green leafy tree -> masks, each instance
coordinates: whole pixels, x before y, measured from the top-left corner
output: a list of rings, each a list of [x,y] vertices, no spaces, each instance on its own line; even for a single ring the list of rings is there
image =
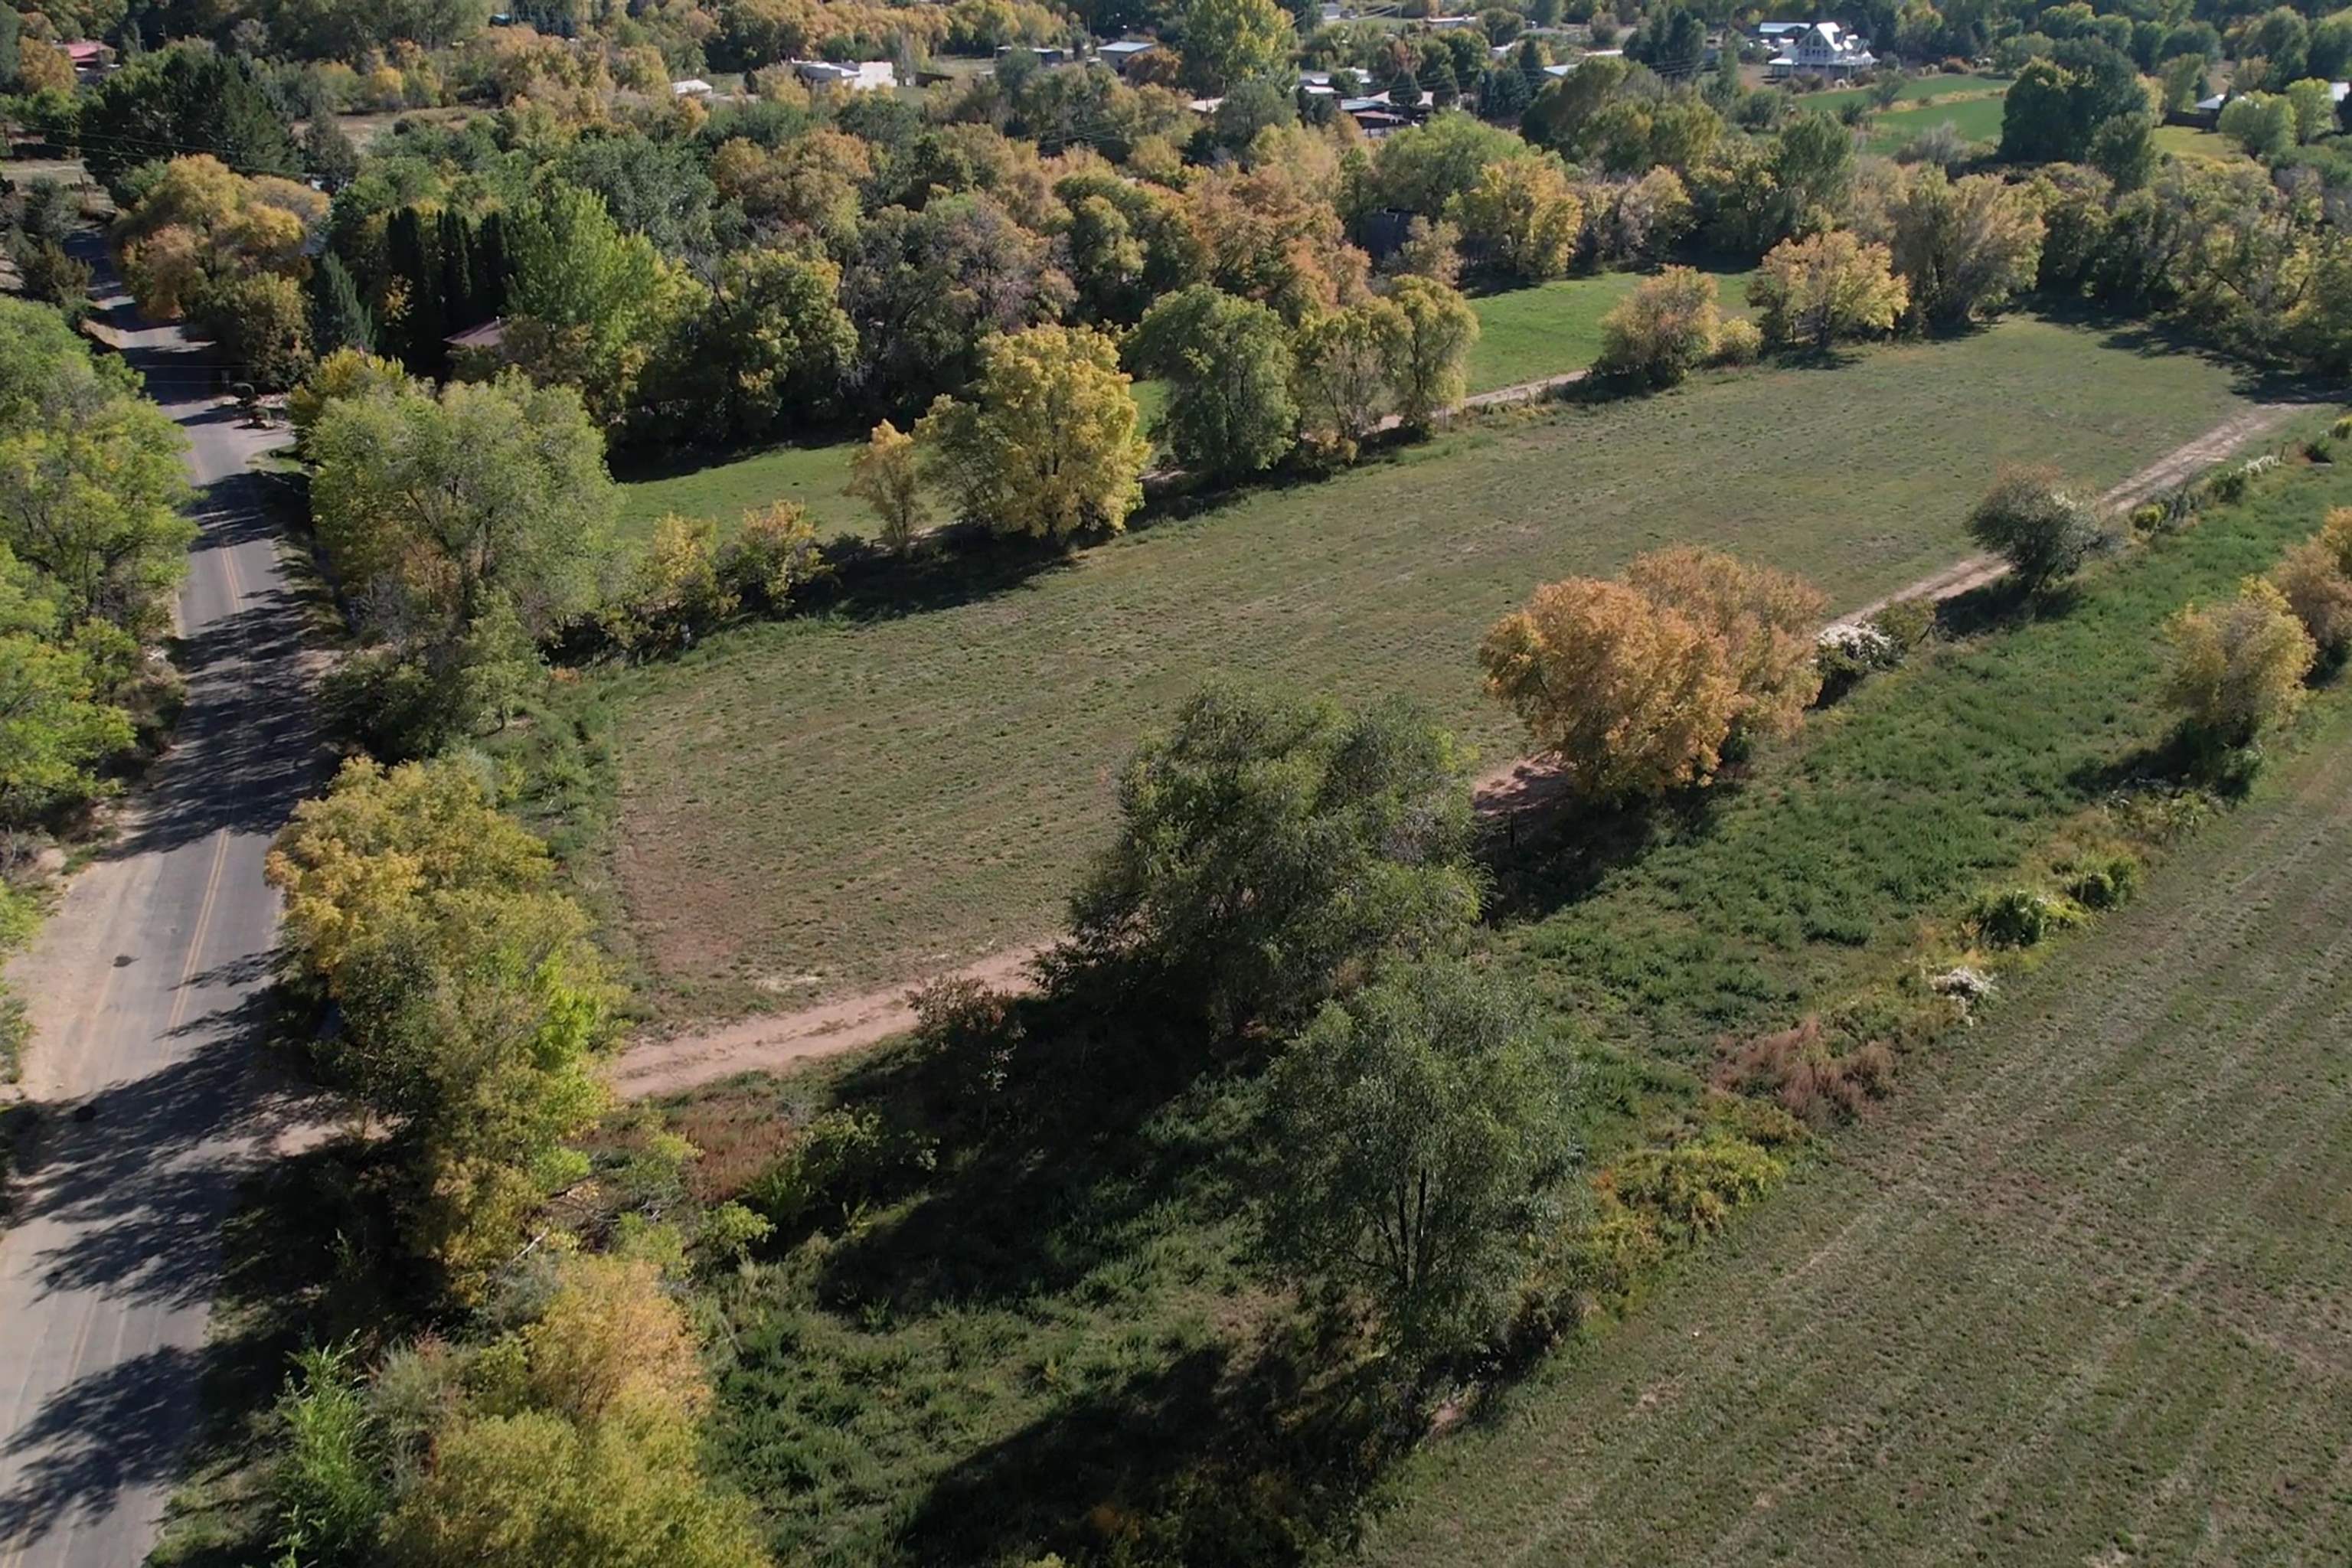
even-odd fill
[[[560,183],[544,189],[504,230],[512,272],[503,354],[542,383],[574,385],[592,413],[608,424],[629,411],[640,374],[659,346],[693,308],[695,288],[663,260],[646,237],[625,231],[611,216],[601,195]]]
[[[1269,1167],[1264,1204],[1263,1251],[1284,1274],[1372,1302],[1383,1337],[1416,1357],[1472,1351],[1500,1323],[1521,1258],[1517,1242],[1537,1188],[1572,1164],[1566,1081],[1540,1047],[1532,1012],[1523,999],[1461,963],[1411,963],[1344,1002],[1330,1003],[1283,1052],[1267,1074]]]
[[[81,110],[79,132],[86,167],[126,207],[131,205],[127,177],[139,166],[173,154],[207,153],[240,174],[299,177],[303,166],[289,126],[257,82],[251,63],[193,43],[140,57],[103,81]]]
[[[2261,92],[2250,92],[2232,99],[2222,110],[2217,126],[2219,132],[2235,142],[2251,156],[2266,161],[2273,158],[2294,143],[2295,118],[2294,107],[2284,97]]]
[[[1408,330],[1401,309],[1388,299],[1376,298],[1310,319],[1299,331],[1295,355],[1297,376],[1296,397],[1305,430],[1317,444],[1342,461],[1353,461],[1362,443],[1379,429],[1394,396],[1390,376],[1394,344]]]
[[[2045,228],[2032,191],[1987,174],[1950,181],[1939,169],[1915,174],[1888,210],[1892,267],[1908,286],[1910,317],[1917,324],[1946,331],[1996,312],[2033,284],[2039,269]]]
[[[2147,116],[2147,93],[2133,61],[2101,41],[2090,38],[2070,38],[2056,44],[2049,58],[2033,60],[2022,67],[2004,100],[2000,155],[2006,161],[2022,163],[2085,161],[2097,129],[2116,116]]]
[[[179,510],[186,496],[179,432],[155,405],[137,395],[118,365],[99,366],[57,311],[46,306],[0,299],[0,542],[41,576],[43,591],[68,623],[95,617],[144,637],[161,632],[167,619],[169,594],[182,577],[195,528]]]
[[[1287,65],[1296,45],[1290,15],[1273,0],[1191,0],[1181,10],[1180,26],[1184,58],[1199,86],[1214,92],[1244,79],[1270,75]]]
[[[2100,541],[2101,532],[2095,506],[2069,486],[2053,468],[2021,468],[2004,470],[1969,516],[1968,526],[1971,538],[1981,547],[2002,556],[2030,591],[2074,572]]]
[[[2291,82],[2284,91],[2293,117],[2294,139],[2299,143],[2309,143],[2335,128],[2335,102],[2330,83],[2315,78],[2306,78]]]
[[[965,401],[941,395],[913,433],[934,480],[955,499],[961,513],[999,531],[1062,540],[1093,527],[1117,531],[1141,498],[1140,479],[1150,454],[1128,375],[1118,369],[1117,348],[1108,336],[1092,329],[1045,326],[992,338],[981,347],[981,369]]]
[[[1892,273],[1892,257],[1887,246],[1863,243],[1851,231],[1834,230],[1805,240],[1785,242],[1769,254],[1749,285],[1748,301],[1759,309],[1759,325],[1769,342],[1825,352],[1839,340],[1889,331],[1908,303],[1908,285]]]
[[[79,651],[20,633],[0,634],[0,846],[57,810],[79,806],[109,793],[98,769],[110,758],[129,749],[135,738],[127,714],[101,700],[88,661]],[[0,864],[14,857],[0,855]]]
[[[1145,742],[1119,783],[1120,831],[1074,896],[1065,963],[1123,974],[1222,1029],[1302,1019],[1384,953],[1444,949],[1458,941],[1479,909],[1479,879],[1472,864],[1466,752],[1407,705],[1389,702],[1353,715],[1328,703],[1287,703],[1234,689],[1209,689],[1184,704],[1169,732]]]
[[[814,421],[835,405],[845,380],[855,367],[858,345],[856,327],[836,301],[840,270],[832,263],[771,249],[730,255],[723,259],[706,329],[696,336],[708,356],[696,367],[698,374],[724,376],[725,416],[729,427],[746,438],[760,439],[782,426]]]
[[[1201,283],[1160,301],[1143,319],[1130,350],[1135,364],[1171,382],[1171,390],[1162,428],[1176,458],[1187,468],[1209,474],[1237,476],[1263,470],[1287,455],[1295,440],[1299,415],[1290,389],[1296,368],[1288,334],[1279,316],[1263,304],[1224,294]]]

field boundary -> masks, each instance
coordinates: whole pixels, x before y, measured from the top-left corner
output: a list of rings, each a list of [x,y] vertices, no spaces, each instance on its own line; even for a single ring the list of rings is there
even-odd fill
[[[1027,990],[1032,964],[1051,947],[1051,939],[1005,948],[962,967],[923,974],[790,1013],[751,1015],[711,1028],[633,1039],[613,1063],[609,1079],[623,1097],[632,1099],[680,1091],[736,1074],[777,1068],[864,1048],[907,1032],[917,1023],[911,997],[923,985],[943,979],[968,979],[998,988]],[[2171,451],[2104,493],[2103,501],[2112,509],[2131,507],[2176,488],[2284,422],[2306,405],[2275,400],[2247,409]],[[1858,620],[1901,599],[1925,597],[1942,603],[1997,580],[2008,568],[1995,557],[1974,554],[1838,618],[1832,625]],[[1550,773],[1539,760],[1520,757],[1489,771],[1473,783],[1475,804],[1481,816],[1498,816],[1522,807],[1542,793]],[[1524,400],[1582,378],[1579,372],[1486,395],[1490,400],[1510,392]]]

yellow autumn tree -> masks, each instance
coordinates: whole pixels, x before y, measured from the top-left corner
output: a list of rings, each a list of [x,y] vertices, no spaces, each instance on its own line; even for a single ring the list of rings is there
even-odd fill
[[[1739,700],[1738,681],[1722,641],[1691,617],[1622,583],[1573,577],[1538,588],[1528,606],[1499,620],[1487,633],[1479,653],[1487,692],[1517,713],[1538,749],[1555,760],[1573,792],[1591,802],[1616,803],[1711,779]]]
[[[2231,602],[2209,608],[2191,604],[2166,624],[2172,661],[2165,695],[2191,731],[2223,746],[2242,746],[2292,718],[2306,698],[2303,681],[2315,663],[2316,647],[2277,586],[2263,579],[2248,578]]]
[[[1824,352],[1838,341],[1890,331],[1910,300],[1908,285],[1893,272],[1891,252],[1885,245],[1865,244],[1847,230],[1832,230],[1807,239],[1784,242],[1767,255],[1748,290],[1748,301],[1759,309],[1759,323],[1769,342]]]
[[[1555,155],[1500,159],[1485,165],[1475,184],[1454,198],[1453,215],[1466,239],[1482,249],[1498,268],[1527,282],[1538,282],[1563,277],[1573,262],[1584,221],[1583,206]]]
[[[928,510],[923,500],[915,439],[886,419],[875,426],[866,447],[852,458],[851,478],[845,493],[866,502],[881,521],[881,542],[891,550],[903,550],[911,542],[928,521]]]
[[[1722,326],[1715,278],[1687,267],[1671,267],[1641,283],[1601,319],[1601,348],[1593,368],[1600,374],[1643,386],[1664,387],[1678,384],[1714,353]]]
[[[1659,605],[1681,614],[1720,642],[1738,689],[1733,725],[1748,735],[1781,735],[1794,731],[1822,686],[1814,640],[1827,603],[1824,595],[1799,576],[1769,567],[1751,565],[1724,552],[1684,546],[1639,555],[1626,567],[1624,582]]]
[[[956,500],[961,513],[998,531],[1061,540],[1092,528],[1118,531],[1143,496],[1140,481],[1150,449],[1113,338],[1090,328],[1047,325],[988,339],[980,350],[981,368],[967,401],[941,395],[914,431],[931,477]]]

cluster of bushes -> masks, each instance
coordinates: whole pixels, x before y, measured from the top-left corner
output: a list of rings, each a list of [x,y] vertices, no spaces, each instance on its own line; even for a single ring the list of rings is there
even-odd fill
[[[184,573],[194,528],[179,511],[185,496],[179,435],[118,363],[95,359],[58,311],[46,304],[0,299],[0,952],[15,947],[31,933],[38,852],[54,839],[82,830],[94,805],[118,791],[120,772],[154,735],[176,684],[149,650],[170,631],[170,596]],[[0,1078],[13,1077],[21,1024],[13,1004],[0,992]]]

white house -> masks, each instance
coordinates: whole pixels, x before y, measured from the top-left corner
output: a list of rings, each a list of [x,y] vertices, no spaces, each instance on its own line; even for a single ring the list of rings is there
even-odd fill
[[[812,88],[835,88],[853,93],[892,89],[898,85],[894,62],[884,60],[845,64],[811,60],[793,60],[789,63],[798,79]]]
[[[1783,79],[1796,75],[1844,76],[1876,68],[1877,60],[1859,37],[1843,31],[1836,22],[1823,21],[1809,24],[1791,39],[1784,40],[1782,49],[1767,63],[1768,79]]]
[[[712,83],[698,78],[689,78],[672,81],[671,88],[675,96],[681,98],[709,98],[713,92]]]

